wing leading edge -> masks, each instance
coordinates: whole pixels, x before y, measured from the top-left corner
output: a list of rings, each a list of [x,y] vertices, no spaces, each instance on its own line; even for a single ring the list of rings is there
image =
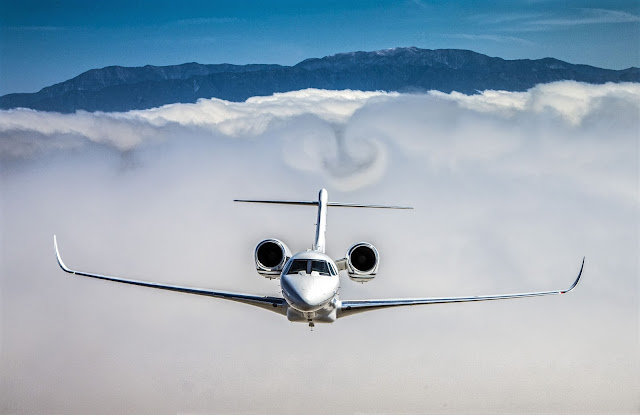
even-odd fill
[[[62,270],[68,273],[88,277],[105,280],[140,286],[199,295],[225,299],[255,306],[282,314],[286,314],[285,302],[283,298],[263,296],[256,296],[247,294],[216,291],[205,289],[186,287],[149,282],[96,274],[73,270],[67,267],[62,260],[58,249],[56,236],[54,234],[54,245],[57,261]]]
[[[583,258],[580,270],[576,279],[568,289],[564,290],[510,294],[481,296],[463,297],[439,298],[390,299],[376,300],[362,300],[342,301],[341,306],[338,312],[338,318],[347,316],[367,311],[399,306],[409,306],[431,304],[454,303],[461,302],[484,301],[518,298],[541,296],[549,295],[564,294],[574,289],[577,285],[581,277],[584,265],[585,258]]]

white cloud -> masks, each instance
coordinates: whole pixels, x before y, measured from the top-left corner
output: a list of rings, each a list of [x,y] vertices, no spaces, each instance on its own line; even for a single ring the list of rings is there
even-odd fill
[[[530,24],[535,25],[564,26],[587,25],[598,24],[608,24],[631,23],[636,23],[640,22],[640,16],[625,12],[615,10],[582,8],[579,16],[540,19],[531,21]]]
[[[539,18],[544,15],[540,13],[506,13],[504,14],[477,14],[470,17],[471,20],[475,22],[480,24],[495,25],[499,25],[530,20],[535,18]]]
[[[359,108],[370,100],[379,97],[390,97],[398,95],[393,93],[350,91],[332,91],[308,89],[286,93],[277,93],[271,96],[250,98],[244,102],[231,102],[218,99],[201,99],[195,104],[173,104],[150,110],[128,112],[127,116],[148,120],[153,126],[163,126],[170,123],[203,127],[232,136],[247,134],[252,135],[263,133],[271,122],[281,119],[287,119],[306,114],[311,114],[329,122],[344,122]]]
[[[640,22],[640,16],[624,11],[595,8],[579,8],[568,14],[518,13],[511,13],[495,15],[483,14],[475,15],[471,17],[472,21],[479,25],[490,25],[494,30],[504,32],[536,32],[555,29],[561,29],[586,25],[618,24],[635,23]]]
[[[542,84],[526,92],[486,91],[476,95],[467,95],[455,92],[448,94],[433,91],[431,94],[460,103],[464,107],[477,111],[494,113],[510,117],[520,113],[526,113],[539,114],[545,112],[551,113],[566,122],[574,126],[579,126],[585,118],[601,110],[611,103],[603,101],[609,98],[619,99],[631,105],[629,113],[633,115],[633,109],[637,108],[640,95],[640,83],[610,83],[602,85],[591,85],[570,81],[564,81],[548,84]]]
[[[244,20],[236,17],[198,17],[200,18],[181,19],[176,22],[177,24],[182,25],[209,25],[222,24],[242,22]]]
[[[67,27],[57,26],[6,26],[5,29],[7,30],[18,31],[41,32],[51,32],[60,31],[68,29]]]
[[[632,413],[638,408],[639,371],[638,338],[639,164],[640,92],[637,84],[592,85],[564,82],[539,86],[525,92],[485,91],[476,95],[431,93],[416,95],[309,90],[251,99],[244,103],[209,100],[125,113],[80,113],[66,115],[17,110],[0,112],[0,298],[1,304],[0,413],[98,413],[131,412],[175,413],[276,412],[281,413],[430,412],[607,412]],[[383,258],[377,279],[365,286],[342,280],[341,299],[485,294],[567,288],[585,254],[587,258],[582,282],[572,294],[542,298],[373,312],[343,319],[309,334],[307,326],[288,323],[280,316],[235,303],[83,279],[58,270],[50,237],[56,232],[67,264],[80,269],[171,283],[278,296],[278,285],[256,275],[252,260],[256,242],[267,237],[279,237],[295,251],[308,248],[314,236],[315,211],[302,207],[233,205],[233,198],[312,199],[320,187],[327,187],[332,201],[414,205],[415,212],[332,209],[328,216],[327,253],[339,258],[353,241],[366,240],[375,244]],[[282,399],[282,385],[305,385],[313,373],[314,389]]]
[[[530,46],[536,43],[522,38],[511,36],[498,35],[492,34],[472,34],[460,33],[458,34],[452,34],[442,35],[445,37],[467,40],[476,41],[486,41],[502,43],[516,43],[524,45]]]
[[[421,0],[410,0],[409,3],[420,8],[421,9],[428,9],[428,7],[426,3]]]
[[[627,126],[635,123],[640,99],[640,85],[627,83],[598,85],[591,85],[572,82],[559,82],[538,86],[526,92],[485,91],[475,95],[466,95],[455,92],[449,94],[433,91],[424,95],[406,95],[378,92],[306,90],[251,98],[244,102],[230,102],[217,99],[202,99],[194,104],[174,104],[148,110],[119,113],[90,113],[60,114],[21,109],[0,112],[0,157],[5,159],[31,155],[43,149],[83,145],[82,141],[110,145],[122,151],[130,151],[145,143],[160,142],[194,134],[241,139],[277,136],[283,149],[284,161],[293,167],[329,178],[344,189],[351,189],[377,181],[385,171],[387,149],[383,141],[388,140],[412,150],[421,149],[432,165],[452,167],[469,160],[491,160],[530,144],[524,139],[516,140],[511,134],[513,120],[536,124],[539,130],[553,121],[553,128],[566,130],[569,135],[582,135],[589,120],[606,115],[617,117]],[[434,140],[422,135],[427,130],[447,135],[448,140]],[[426,109],[442,117],[434,119],[429,116],[429,124],[423,124],[424,115],[419,112]],[[478,122],[485,128],[484,134],[470,134]],[[459,117],[472,120],[469,130]],[[515,131],[515,137],[523,136],[527,131]],[[616,114],[607,114],[610,108],[615,108]],[[398,117],[403,117],[403,122],[396,126]],[[411,114],[412,118],[404,117],[403,111]],[[367,129],[366,125],[375,125],[377,129]],[[354,178],[366,176],[367,180],[358,180]],[[364,124],[365,132],[358,131]]]

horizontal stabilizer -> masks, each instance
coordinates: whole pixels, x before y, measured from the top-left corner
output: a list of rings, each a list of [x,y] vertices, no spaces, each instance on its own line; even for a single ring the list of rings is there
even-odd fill
[[[286,201],[264,200],[245,200],[235,199],[234,202],[258,203],[269,204],[295,205],[308,205],[317,206],[319,202],[315,201]]]
[[[296,205],[318,206],[318,201],[287,201],[265,200],[243,200],[237,199],[233,201],[235,202],[258,203],[269,204]],[[370,208],[393,209],[413,209],[413,207],[401,206],[373,205],[357,204],[351,203],[347,203],[329,202],[326,206],[335,207],[341,207],[364,208]]]
[[[355,204],[349,203],[339,203],[335,202],[335,203],[330,202],[329,201],[328,206],[344,207],[365,208],[372,208],[395,209],[413,209],[413,207],[403,206],[398,206],[376,205]]]

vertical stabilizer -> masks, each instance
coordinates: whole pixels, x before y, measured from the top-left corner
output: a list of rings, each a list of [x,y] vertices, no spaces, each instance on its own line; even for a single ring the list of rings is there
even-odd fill
[[[326,222],[328,199],[328,191],[324,188],[320,190],[318,198],[318,211],[316,229],[316,234],[313,249],[320,252],[325,253],[325,242]]]
[[[325,239],[326,225],[327,207],[369,208],[386,209],[413,209],[412,207],[402,206],[375,205],[350,203],[328,202],[328,191],[324,188],[319,191],[318,201],[297,201],[275,200],[260,200],[238,199],[233,200],[236,202],[259,203],[270,204],[293,205],[318,206],[315,241],[312,249],[320,252],[325,253]]]

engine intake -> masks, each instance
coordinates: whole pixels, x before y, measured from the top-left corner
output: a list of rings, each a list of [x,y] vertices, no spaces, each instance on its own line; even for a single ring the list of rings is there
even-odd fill
[[[348,251],[346,257],[346,269],[350,278],[357,282],[366,282],[375,278],[377,272],[379,261],[379,256],[378,252],[374,246],[365,242],[361,242],[353,245]]]
[[[275,239],[267,239],[260,242],[257,246],[255,252],[255,260],[257,272],[261,275],[269,279],[278,278],[285,264],[291,256],[291,253],[289,249],[282,241]]]

